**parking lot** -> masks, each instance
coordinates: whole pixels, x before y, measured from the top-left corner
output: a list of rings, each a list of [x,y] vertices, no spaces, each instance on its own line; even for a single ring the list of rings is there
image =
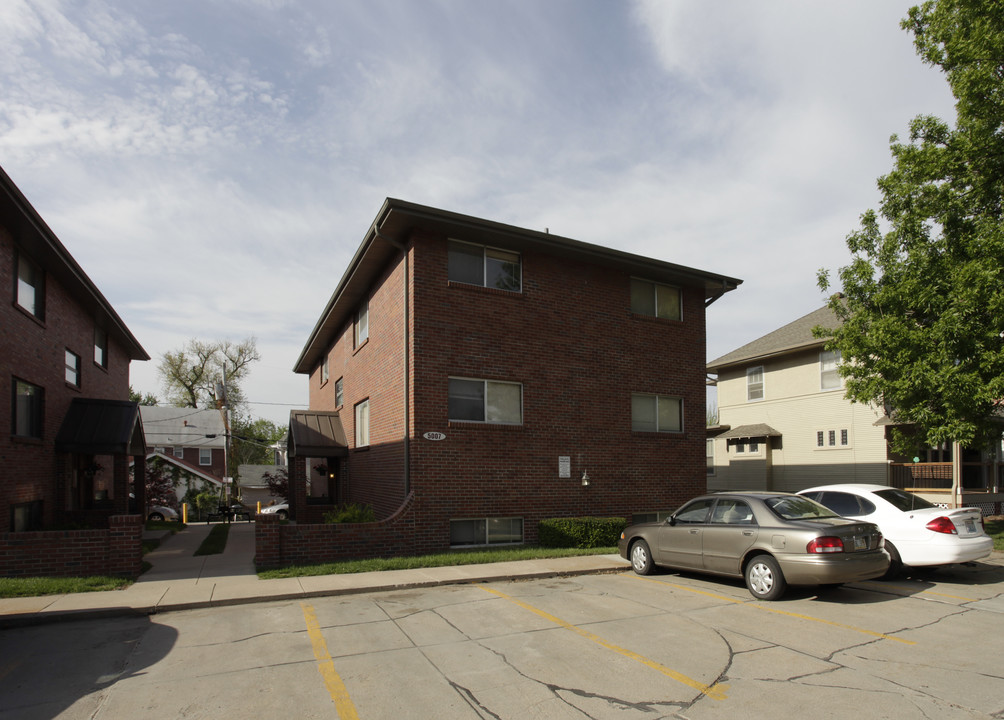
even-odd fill
[[[240,717],[273,718],[771,718],[780,717],[991,718],[1004,714],[1004,673],[999,646],[1004,624],[1004,567],[996,560],[924,573],[893,582],[871,581],[821,592],[794,588],[778,603],[755,602],[740,582],[669,573],[641,577],[629,572],[509,583],[471,584],[168,613],[142,618],[85,621],[0,632],[0,718]]]

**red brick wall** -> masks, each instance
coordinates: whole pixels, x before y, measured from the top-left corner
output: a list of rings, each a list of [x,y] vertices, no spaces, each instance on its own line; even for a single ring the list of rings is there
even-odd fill
[[[93,363],[95,318],[71,297],[50,272],[45,275],[45,319],[41,323],[13,303],[16,280],[15,245],[6,227],[0,228],[0,347],[0,533],[10,529],[11,504],[43,499],[43,521],[48,526],[57,520],[54,513],[56,465],[54,442],[72,397],[127,400],[129,359],[125,350],[109,336],[108,370]],[[41,441],[11,438],[11,387],[14,376],[44,389],[43,437]],[[66,385],[64,373],[66,348],[71,350],[81,357],[81,385],[79,389]]]
[[[0,536],[0,576],[14,577],[21,576],[80,576],[109,575],[136,578],[141,570],[142,517],[137,515],[111,516],[108,529],[94,530],[51,531],[17,533],[3,532]]]
[[[536,251],[522,253],[523,290],[519,294],[447,282],[447,238],[416,235],[411,245],[411,426],[410,481],[414,496],[415,531],[410,552],[439,551],[449,546],[450,519],[523,517],[525,540],[536,541],[537,522],[546,517],[588,515],[629,517],[634,513],[667,511],[705,489],[705,321],[703,287],[683,289],[684,320],[672,321],[631,315],[630,276],[603,266],[578,263]],[[370,341],[353,350],[350,324],[330,352],[330,382],[322,388],[317,372],[311,378],[311,408],[333,409],[334,381],[345,376],[343,423],[352,446],[355,402],[368,396],[371,401],[371,448],[353,451],[348,462],[349,497],[375,505],[381,517],[395,510],[403,497],[402,374],[403,263],[398,259],[376,285],[370,302]],[[523,387],[523,424],[511,426],[449,422],[447,398],[449,376],[520,382]],[[636,433],[631,430],[631,392],[678,396],[684,400],[683,433]],[[571,478],[558,478],[559,456],[571,457]],[[421,437],[430,430],[446,434],[446,440],[432,442]],[[581,485],[582,472],[589,472],[590,486]]]

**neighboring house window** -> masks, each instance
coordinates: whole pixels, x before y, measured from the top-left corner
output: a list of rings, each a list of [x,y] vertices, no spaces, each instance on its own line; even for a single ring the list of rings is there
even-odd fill
[[[173,446],[173,455],[177,458],[184,458],[184,446]]]
[[[821,390],[832,390],[841,388],[842,381],[838,371],[838,367],[841,355],[839,351],[822,351],[820,354],[820,384]]]
[[[456,282],[516,292],[521,292],[521,258],[519,254],[498,249],[454,240],[450,240],[448,246],[448,281]]]
[[[682,431],[682,398],[667,396],[640,394],[636,393],[631,395],[632,430],[639,432],[669,432],[673,433]]]
[[[199,466],[208,466],[212,464],[212,452],[211,448],[200,448],[199,455]]]
[[[682,320],[682,310],[681,293],[679,288],[663,285],[641,279],[631,278],[631,309],[632,313],[672,320]]]
[[[821,430],[816,432],[816,448],[824,448],[849,447],[849,433],[848,429],[841,429],[839,430],[834,429],[830,430]]]
[[[369,399],[359,402],[355,407],[355,447],[364,447],[370,445],[369,429],[370,431],[370,416]]]
[[[68,349],[65,352],[65,379],[66,383],[78,388],[81,386],[81,377],[80,356]]]
[[[369,335],[368,322],[368,300],[362,303],[361,307],[357,310],[354,327],[354,346],[358,348],[367,340]]]
[[[43,388],[15,378],[13,384],[12,421],[13,435],[20,437],[42,438],[42,433],[44,398],[44,392]]]
[[[523,543],[523,518],[485,518],[483,519],[450,520],[450,546],[505,544]]]
[[[714,459],[715,455],[714,451],[715,441],[714,439],[707,439],[706,442],[707,475],[712,477],[715,473]]]
[[[18,271],[16,291],[16,304],[40,320],[44,319],[44,274],[39,266],[32,261],[23,253],[18,254]]]
[[[522,384],[518,383],[475,379],[449,378],[448,397],[448,412],[450,421],[464,421],[505,424],[522,424]]]
[[[760,400],[764,398],[764,379],[762,366],[747,368],[747,400],[750,401]]]
[[[343,378],[339,378],[335,384],[335,406],[340,407],[344,404]]]
[[[107,334],[102,328],[95,328],[94,339],[94,363],[103,368],[108,368],[108,343]]]
[[[736,442],[735,447],[735,453],[738,455],[760,455],[760,444],[758,439],[741,439]]]
[[[320,373],[320,382],[322,386],[328,381],[329,377],[329,360],[327,356],[325,356],[321,364]]]

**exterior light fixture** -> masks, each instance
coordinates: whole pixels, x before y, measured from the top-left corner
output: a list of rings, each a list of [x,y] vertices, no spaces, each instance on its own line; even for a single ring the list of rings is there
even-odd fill
[[[590,486],[590,478],[586,470],[584,470],[581,477],[581,483],[583,487]]]

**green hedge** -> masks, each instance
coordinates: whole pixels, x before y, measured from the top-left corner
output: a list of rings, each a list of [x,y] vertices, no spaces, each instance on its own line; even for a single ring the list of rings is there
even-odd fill
[[[538,526],[538,542],[543,547],[568,548],[616,547],[622,531],[629,523],[622,517],[576,517],[574,518],[555,518],[542,520]]]

